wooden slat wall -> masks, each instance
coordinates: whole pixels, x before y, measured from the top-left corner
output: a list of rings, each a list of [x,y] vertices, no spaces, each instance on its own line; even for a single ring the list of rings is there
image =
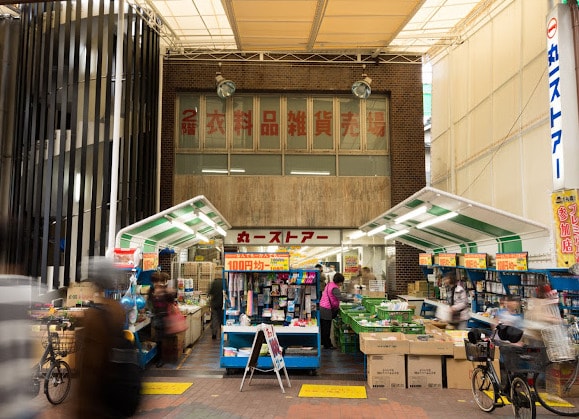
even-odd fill
[[[222,176],[174,176],[175,191],[174,202],[182,202],[196,195],[205,195],[234,228],[239,227],[291,226],[325,228],[356,228],[381,214],[385,208],[391,208],[391,183],[389,177],[265,177]]]

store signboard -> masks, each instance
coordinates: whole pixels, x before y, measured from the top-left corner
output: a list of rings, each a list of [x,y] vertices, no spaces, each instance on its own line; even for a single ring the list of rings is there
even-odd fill
[[[289,271],[289,253],[225,253],[225,263],[224,267],[226,271]]]
[[[419,265],[422,266],[431,266],[433,263],[433,254],[427,253],[420,253],[419,256]]]
[[[547,40],[548,78],[550,109],[551,142],[553,190],[559,190],[579,187],[579,166],[576,162],[576,157],[579,153],[579,116],[577,100],[575,51],[571,10],[570,5],[558,3],[554,5],[547,17],[547,25],[546,32]]]
[[[441,266],[456,267],[457,265],[457,254],[455,253],[440,253],[436,256],[438,256],[438,264]]]
[[[496,254],[495,262],[497,270],[526,271],[528,268],[528,252],[521,252],[519,253],[500,253]]]
[[[579,221],[577,212],[578,210],[578,191],[574,189],[555,192],[551,196],[552,206],[555,224],[555,236],[557,256],[557,267],[569,267],[575,264],[579,259]]]
[[[226,245],[241,245],[292,246],[308,246],[312,245],[335,246],[341,246],[341,230],[305,229],[283,229],[255,229],[229,230],[227,235],[224,240]]]
[[[464,265],[466,268],[483,269],[487,268],[487,253],[475,253],[473,254],[464,254]]]

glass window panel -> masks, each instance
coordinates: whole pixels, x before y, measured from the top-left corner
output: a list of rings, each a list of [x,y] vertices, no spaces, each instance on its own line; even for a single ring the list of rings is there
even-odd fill
[[[313,98],[313,150],[333,150],[333,98]]]
[[[385,155],[371,156],[360,156],[339,156],[339,176],[390,176],[390,157]]]
[[[206,103],[205,142],[205,148],[212,149],[226,149],[227,144],[226,141],[226,102],[216,96],[206,96]]]
[[[366,121],[367,131],[366,136],[367,150],[373,150],[388,151],[389,128],[387,106],[387,98],[370,98],[366,100]]]
[[[253,149],[253,96],[246,96],[236,95],[233,99],[233,149]]]
[[[360,100],[355,98],[339,98],[340,108],[340,150],[361,150],[360,129],[361,129],[360,122]]]
[[[178,136],[178,148],[190,148],[199,149],[200,144],[199,137],[199,117],[198,113],[200,100],[199,96],[187,94],[188,95],[180,95],[178,98],[179,107],[178,114],[179,121],[178,122],[179,131]]]
[[[261,149],[280,150],[280,100],[279,96],[272,97],[264,96],[260,98],[260,133],[259,148]]]
[[[304,97],[288,97],[287,102],[287,148],[293,150],[303,150],[307,149],[307,99]]]
[[[193,154],[189,154],[177,153],[175,157],[175,174],[180,175],[191,174],[195,175],[208,174],[227,174],[227,155]]]
[[[316,175],[326,175],[335,176],[336,172],[335,167],[335,156],[319,155],[285,155],[285,175],[303,175],[307,176]]]
[[[281,159],[281,155],[249,155],[246,154],[242,155],[231,155],[231,166],[230,170],[232,175],[238,174],[253,175],[281,175],[282,170]]]

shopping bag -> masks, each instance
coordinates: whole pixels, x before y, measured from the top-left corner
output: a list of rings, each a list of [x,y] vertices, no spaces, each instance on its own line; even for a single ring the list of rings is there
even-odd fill
[[[436,314],[436,318],[437,318],[441,321],[448,323],[452,322],[453,320],[453,312],[449,305],[443,304],[441,304],[437,306]]]
[[[164,319],[165,333],[167,335],[173,335],[187,330],[188,327],[185,316],[182,315],[176,302],[168,307],[168,312]]]

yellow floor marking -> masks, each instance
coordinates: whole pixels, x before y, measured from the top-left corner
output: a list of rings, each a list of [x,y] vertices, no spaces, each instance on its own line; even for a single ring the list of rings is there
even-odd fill
[[[363,399],[367,398],[365,386],[348,386],[326,385],[317,385],[303,384],[298,395],[299,397],[322,398],[336,398],[359,399]]]
[[[142,394],[153,395],[179,395],[184,393],[192,384],[191,382],[143,382],[141,392]]]

